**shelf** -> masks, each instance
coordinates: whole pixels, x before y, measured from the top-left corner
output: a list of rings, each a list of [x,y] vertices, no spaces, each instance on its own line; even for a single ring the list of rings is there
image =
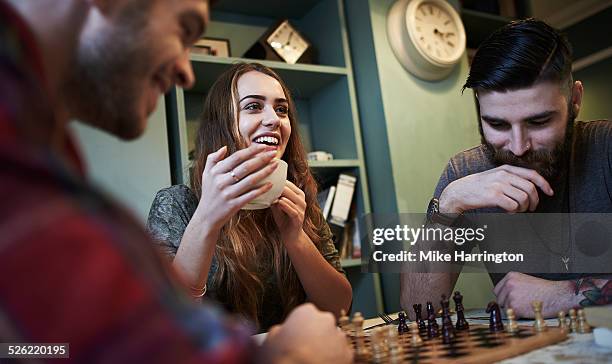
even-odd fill
[[[302,0],[298,1],[276,0],[257,1],[247,0],[218,0],[213,7],[213,11],[223,11],[243,14],[253,16],[262,16],[276,18],[280,19],[285,18],[300,18],[310,11],[320,0]]]
[[[467,38],[467,48],[477,48],[482,42],[488,38],[491,33],[513,20],[513,19],[502,16],[472,10],[464,9],[461,12],[461,17],[465,27]]]
[[[219,57],[207,55],[191,54],[190,59],[192,63],[196,79],[196,84],[192,90],[196,92],[206,93],[218,76],[227,69],[230,65],[241,62],[258,62],[275,70],[291,89],[295,97],[302,98],[308,98],[335,81],[343,77],[347,77],[347,69],[343,67],[339,67],[307,64],[290,64],[274,61],[256,60],[234,57]]]
[[[309,166],[312,168],[356,168],[360,166],[359,160],[353,159],[336,159],[338,160],[320,161],[309,161]]]
[[[353,258],[349,259],[341,259],[341,265],[343,268],[356,267],[362,266],[361,265],[361,258]]]

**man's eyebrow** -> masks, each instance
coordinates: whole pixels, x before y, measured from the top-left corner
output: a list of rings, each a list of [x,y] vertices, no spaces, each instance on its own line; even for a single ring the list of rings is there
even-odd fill
[[[531,121],[544,119],[552,116],[558,112],[554,110],[549,110],[547,111],[542,112],[532,115],[531,115],[523,119],[525,121]]]
[[[481,115],[481,119],[489,123],[508,123],[508,121],[502,118],[494,117],[493,116]]]
[[[239,102],[241,102],[246,99],[248,98],[252,98],[257,99],[264,101],[266,100],[266,97],[261,95],[247,95],[239,100]],[[278,103],[288,103],[288,101],[284,98],[278,98],[274,100]]]

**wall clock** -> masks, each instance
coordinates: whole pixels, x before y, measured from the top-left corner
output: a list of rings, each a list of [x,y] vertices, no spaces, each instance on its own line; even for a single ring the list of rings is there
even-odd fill
[[[462,21],[456,10],[444,0],[398,0],[391,8],[387,17],[387,34],[392,49],[396,57],[405,69],[415,76],[427,81],[441,80],[450,74],[456,64],[460,61],[466,46],[466,36]]]

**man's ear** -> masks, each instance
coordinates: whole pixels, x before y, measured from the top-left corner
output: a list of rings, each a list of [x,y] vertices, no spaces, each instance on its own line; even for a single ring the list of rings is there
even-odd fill
[[[581,81],[575,81],[572,87],[572,108],[575,115],[577,116],[580,110],[582,102],[584,91],[583,86]]]

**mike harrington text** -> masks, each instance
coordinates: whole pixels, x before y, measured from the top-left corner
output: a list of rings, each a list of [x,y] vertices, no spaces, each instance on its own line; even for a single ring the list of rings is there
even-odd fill
[[[454,253],[443,253],[436,250],[413,252],[403,250],[399,252],[391,254],[380,251],[375,251],[372,255],[373,261],[382,262],[493,262],[497,264],[507,262],[524,262],[524,255],[521,253],[488,253],[486,250],[480,253],[468,253],[464,251],[454,251]]]

